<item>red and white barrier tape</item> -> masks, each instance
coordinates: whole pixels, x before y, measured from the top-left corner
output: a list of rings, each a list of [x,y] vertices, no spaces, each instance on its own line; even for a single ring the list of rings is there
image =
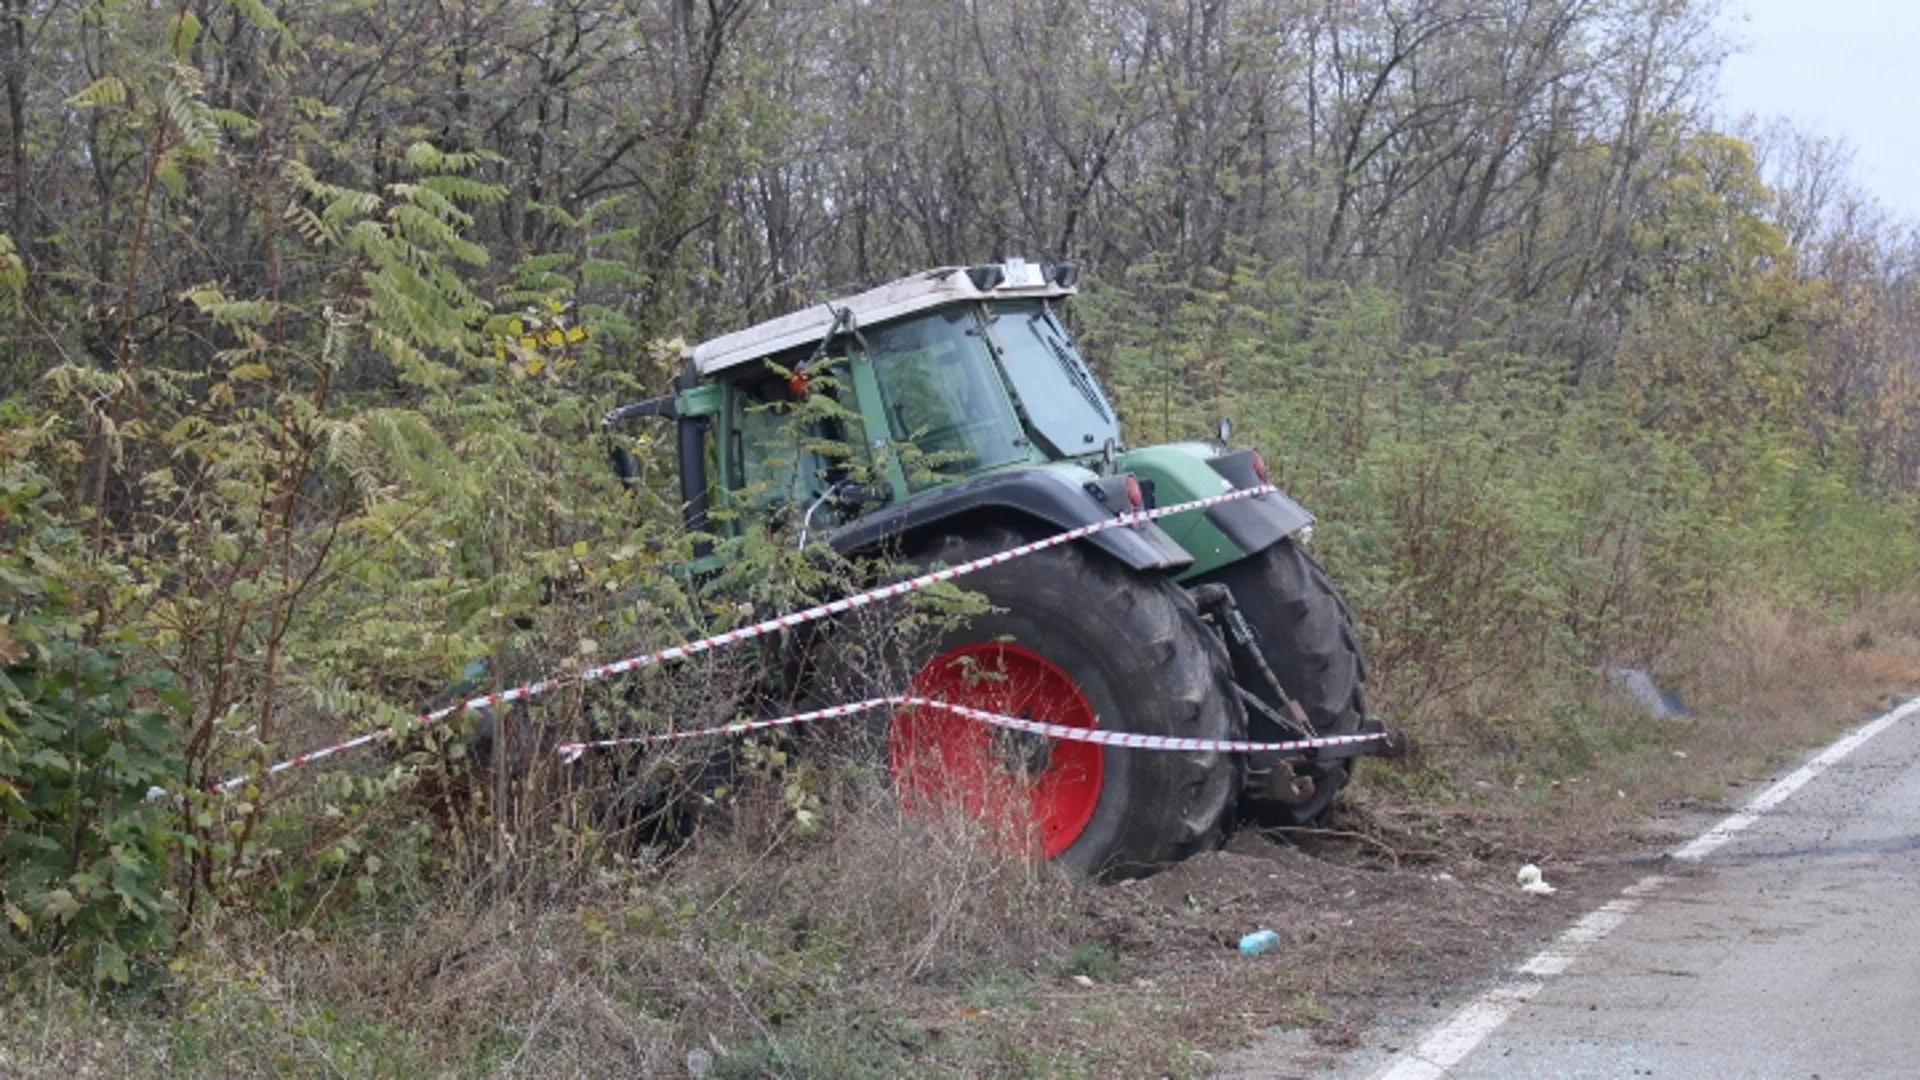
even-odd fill
[[[572,684],[596,681],[625,674],[649,666],[682,659],[858,609],[924,589],[932,585],[1112,529],[1276,492],[1270,483],[1150,510],[1127,512],[1107,520],[1082,526],[984,557],[705,638],[586,669],[577,675],[548,678],[479,697],[419,715],[413,725],[426,726],[465,711],[478,711],[541,695]],[[387,727],[268,766],[262,774],[243,774],[219,783],[214,790],[229,791],[262,775],[270,776],[391,737],[396,729]],[[166,793],[155,788],[149,798]]]
[[[586,751],[732,735],[841,717],[886,707],[937,708],[989,725],[1062,740],[1137,749],[1228,753],[1295,752],[1386,740],[1386,733],[1327,736],[1280,742],[1259,742],[1153,735],[1068,726],[994,713],[934,699],[908,695],[875,698],[776,718],[736,723],[703,729],[652,734],[564,744],[556,748],[568,764],[578,760]]]
[[[556,748],[567,763],[575,762],[588,750],[617,748],[626,746],[672,742],[718,736],[733,736],[756,731],[801,724],[812,721],[839,718],[895,704],[905,699],[896,697],[881,697],[775,718],[740,722],[708,728],[562,744]]]

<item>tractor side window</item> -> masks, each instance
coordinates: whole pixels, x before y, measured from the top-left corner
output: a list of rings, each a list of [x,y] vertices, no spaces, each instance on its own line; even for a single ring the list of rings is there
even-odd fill
[[[1022,430],[969,309],[951,309],[865,332],[874,372],[882,394],[891,442],[916,448],[922,457],[920,469],[910,469],[909,485],[917,488],[938,482],[939,478],[984,470],[1026,458],[1026,445]]]
[[[794,381],[780,372],[794,371],[811,356],[777,357],[767,378],[738,384],[732,401],[731,428],[733,441],[731,487],[745,495],[745,506],[762,511],[790,503],[809,504],[837,483],[853,480],[869,482],[870,460],[858,414],[840,403],[842,388],[849,385],[845,358],[831,357],[824,363],[816,361],[810,378],[802,384],[805,394],[796,393]],[[814,507],[816,522],[838,522],[838,510]]]
[[[791,414],[796,399],[782,380],[771,378],[737,385],[733,394],[730,421],[732,447],[729,486],[745,494],[749,507],[766,508],[792,500],[803,453],[800,437]]]
[[[818,365],[809,381],[810,390],[806,408],[812,419],[808,427],[809,446],[814,456],[819,484],[816,493],[841,482],[875,484],[871,451],[854,393],[850,367],[846,356],[837,353],[826,362]]]

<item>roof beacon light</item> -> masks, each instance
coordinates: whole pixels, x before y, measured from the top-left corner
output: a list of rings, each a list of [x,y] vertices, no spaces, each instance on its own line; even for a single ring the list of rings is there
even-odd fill
[[[1009,288],[1043,288],[1047,283],[1041,267],[1031,263],[1020,257],[1009,257],[1004,264],[1004,277],[1000,287]]]

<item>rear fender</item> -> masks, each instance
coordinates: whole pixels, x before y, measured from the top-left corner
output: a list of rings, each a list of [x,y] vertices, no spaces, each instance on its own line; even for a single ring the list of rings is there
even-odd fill
[[[1111,520],[1131,507],[1092,494],[1087,485],[1097,477],[1079,468],[1052,466],[988,474],[919,495],[902,504],[877,510],[834,531],[827,541],[842,554],[867,553],[903,543],[914,534],[928,530],[957,531],[990,521],[1024,524],[1039,532],[1054,533]],[[1134,570],[1181,573],[1194,561],[1184,548],[1152,521],[1102,530],[1081,540]]]
[[[1315,521],[1312,515],[1292,499],[1276,491],[1162,519],[1167,532],[1190,554],[1194,562],[1178,576],[1183,580],[1258,553]],[[1117,467],[1153,481],[1157,503],[1167,505],[1258,487],[1264,483],[1254,469],[1254,451],[1246,450],[1215,455],[1213,448],[1203,443],[1178,443],[1139,449],[1120,456]]]
[[[1315,522],[1314,516],[1285,494],[1276,490],[1263,495],[1218,505],[1207,510],[1208,520],[1246,553],[1255,553]],[[1257,474],[1255,466],[1256,452],[1249,449],[1215,456],[1206,464],[1240,491],[1268,483]]]

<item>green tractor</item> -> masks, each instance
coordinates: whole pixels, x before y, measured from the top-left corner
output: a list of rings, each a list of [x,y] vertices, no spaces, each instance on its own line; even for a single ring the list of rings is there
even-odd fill
[[[884,554],[917,566],[954,565],[1132,512],[1267,486],[1266,461],[1254,450],[1199,442],[1127,449],[1113,408],[1060,318],[1060,306],[1078,290],[1075,266],[1012,261],[935,269],[707,341],[694,348],[675,393],[614,410],[609,425],[649,415],[676,422],[681,502],[695,534],[733,536],[750,520],[775,520],[801,544],[823,541],[845,556]],[[910,694],[1008,716],[1125,733],[1268,742],[1381,731],[1366,709],[1365,668],[1348,608],[1305,546],[1314,518],[1284,494],[1268,491],[1148,521],[1136,521],[972,573],[960,585],[987,598],[991,610],[923,640],[821,633],[793,669],[800,694],[821,705],[902,691],[902,686],[855,685],[878,669],[905,674]],[[1135,749],[1003,732],[941,709],[900,707],[879,724],[877,750],[904,800],[943,802],[986,817],[1014,809],[1034,830],[1045,855],[1091,877],[1140,874],[1214,846],[1236,821],[1302,826],[1321,819],[1350,775],[1354,757],[1383,748],[1370,741],[1314,751],[1241,754]],[[633,459],[616,450],[615,467],[633,483]],[[799,409],[817,395],[832,408]]]

